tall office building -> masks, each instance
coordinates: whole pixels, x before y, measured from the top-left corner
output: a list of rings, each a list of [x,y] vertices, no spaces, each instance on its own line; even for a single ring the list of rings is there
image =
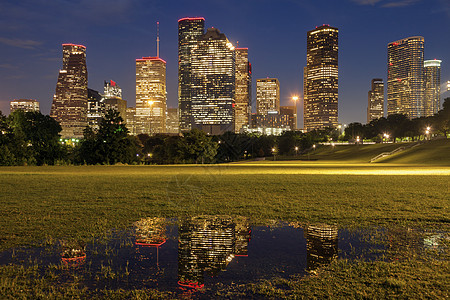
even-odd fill
[[[87,99],[88,95],[87,90],[88,79],[86,63],[86,47],[82,45],[70,44],[63,44],[63,67],[59,74],[50,114],[55,120],[59,122],[62,128],[61,134],[63,138],[79,138],[83,137],[83,131],[87,125]]]
[[[39,112],[40,110],[40,106],[38,101],[33,99],[14,99],[16,100],[10,102],[10,113],[12,113],[16,110],[20,109],[26,112]]]
[[[207,133],[215,135],[222,134],[227,131],[234,131],[234,116],[235,74],[235,49],[223,33],[215,28],[209,28],[205,34],[197,38],[197,44],[192,48],[190,68],[191,76],[191,88],[190,86],[191,101],[190,108],[192,121],[191,126]]]
[[[423,105],[424,93],[424,38],[420,36],[415,36],[402,39],[388,44],[388,70],[387,93],[387,107],[388,115],[395,114],[406,114],[410,119],[420,117],[424,115]]]
[[[377,79],[372,79],[371,89],[368,93],[368,98],[367,119],[367,123],[370,123],[373,119],[378,119],[384,116],[384,84],[383,79]]]
[[[157,133],[166,133],[166,62],[158,57],[144,57],[136,60],[136,134],[146,133],[151,135]]]
[[[440,86],[441,60],[434,59],[436,60],[428,60],[424,61],[424,78],[425,82],[424,101],[424,117],[432,116],[438,112],[440,108]]]
[[[123,99],[122,98],[122,90],[116,82],[112,80],[108,80],[110,81],[104,81],[104,97],[107,98],[115,98],[115,97]]]
[[[238,133],[243,125],[249,125],[251,121],[250,119],[251,113],[251,65],[248,59],[248,48],[235,48],[236,56],[236,70],[235,81],[236,79],[235,88],[235,108],[234,106],[235,132]]]
[[[192,119],[191,108],[191,90],[192,84],[191,79],[192,75],[191,70],[192,49],[197,46],[197,39],[203,35],[205,19],[196,17],[198,18],[183,18],[178,20],[178,95],[179,111],[180,131],[185,132],[191,130]]]
[[[136,108],[134,107],[128,107],[126,110],[126,120],[125,118],[127,129],[129,130],[129,134],[133,135],[137,135],[136,130]]]
[[[288,125],[292,131],[297,129],[297,106],[280,106],[280,115],[285,116],[287,116],[288,120]]]
[[[167,111],[167,122],[166,120],[167,133],[175,134],[179,133],[179,125],[178,108],[168,108]]]
[[[338,29],[327,25],[323,25],[307,33],[307,65],[304,70],[304,129],[308,131],[328,127],[336,127],[338,124]]]
[[[280,86],[279,82],[277,78],[265,78],[263,79],[257,79],[256,86],[257,90],[256,101],[256,110],[258,115],[266,115],[270,112],[278,112],[279,114],[280,108]]]
[[[105,114],[105,107],[103,101],[103,97],[98,91],[88,88],[88,105],[87,116],[88,124],[94,131],[98,131],[102,118],[104,118]]]
[[[110,110],[114,110],[119,112],[121,118],[125,121],[126,117],[127,101],[122,99],[122,90],[117,83],[112,80],[108,81],[104,81],[104,91],[103,100],[105,113]]]

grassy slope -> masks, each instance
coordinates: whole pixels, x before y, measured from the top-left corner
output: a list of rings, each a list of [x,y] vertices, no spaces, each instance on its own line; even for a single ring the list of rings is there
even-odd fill
[[[390,156],[382,159],[378,162],[388,163],[405,164],[426,164],[441,165],[450,166],[450,139],[440,139],[438,140],[433,140]]]
[[[329,146],[323,146],[319,145],[316,150],[312,151],[307,155],[300,156],[299,159],[318,159],[317,163],[325,163],[329,162],[338,163],[368,163],[371,159],[379,154],[392,151],[402,146],[407,146],[411,143],[397,143],[393,144],[353,145],[342,145],[333,147]],[[450,166],[450,139],[431,140],[430,141],[413,148],[405,150],[387,158],[377,160],[377,163],[412,164],[418,164],[437,165]]]

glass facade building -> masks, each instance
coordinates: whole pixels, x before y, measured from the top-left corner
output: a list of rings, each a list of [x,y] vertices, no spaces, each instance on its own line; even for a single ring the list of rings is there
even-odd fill
[[[383,79],[377,79],[372,79],[371,89],[368,93],[368,98],[367,119],[367,123],[370,123],[372,120],[380,118],[384,116],[384,84]]]
[[[420,36],[415,36],[402,39],[388,44],[388,76],[387,85],[387,109],[388,115],[395,114],[406,114],[410,119],[424,116],[423,102],[424,98],[424,38]]]
[[[167,96],[166,89],[166,62],[158,57],[144,57],[140,59],[136,59],[136,113],[135,120],[136,134],[147,134],[151,135],[157,133],[166,133],[166,112],[167,108],[166,103]]]
[[[235,88],[235,105],[234,110],[235,128],[235,132],[238,133],[242,127],[242,126],[250,124],[251,108],[251,65],[248,59],[248,48],[235,48],[236,56],[236,70],[235,81],[236,79]]]
[[[424,117],[432,116],[438,112],[440,108],[440,100],[441,62],[443,61],[435,59],[436,60],[428,60],[424,61],[424,78],[425,82],[424,101]]]
[[[256,98],[256,111],[258,115],[266,115],[270,112],[278,112],[279,114],[280,108],[280,86],[279,82],[277,78],[265,78],[263,79],[257,79],[256,84],[257,93]]]
[[[59,72],[56,89],[51,108],[50,116],[60,123],[62,130],[61,132],[62,138],[83,138],[83,131],[88,124],[87,118],[88,100],[88,91],[87,93],[88,77],[86,63],[86,47],[82,45],[70,44],[63,44],[63,67]]]
[[[192,75],[191,70],[191,66],[192,52],[193,48],[197,46],[197,39],[204,34],[205,18],[183,18],[178,21],[178,95],[179,111],[180,131],[185,132],[191,130],[192,119],[191,108]]]
[[[39,112],[40,110],[40,105],[38,101],[33,99],[14,99],[16,100],[10,102],[10,113],[12,113],[16,110],[20,109],[26,112]]]
[[[191,107],[192,127],[214,135],[222,134],[227,131],[234,131],[234,117],[235,75],[235,49],[223,33],[215,28],[209,28],[206,33],[198,38],[197,43],[192,49],[191,66]]]
[[[338,124],[338,29],[328,25],[324,25],[307,32],[307,65],[304,72],[304,129],[308,131],[328,127],[336,127]]]

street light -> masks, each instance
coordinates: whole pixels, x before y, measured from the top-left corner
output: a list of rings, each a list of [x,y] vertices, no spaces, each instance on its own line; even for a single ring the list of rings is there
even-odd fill
[[[430,139],[430,134],[431,128],[432,127],[428,126],[427,125],[426,130],[425,132],[428,138],[429,141]]]
[[[297,121],[298,107],[298,103],[299,97],[295,95],[291,97],[293,98],[292,99],[295,103],[295,121],[294,119],[295,123],[294,126],[295,128],[290,129],[292,130],[297,129]]]
[[[294,146],[296,147],[294,148],[296,153],[296,157],[298,154],[298,150],[299,150],[298,146]]]
[[[274,162],[276,159],[276,149],[274,148],[270,149],[272,150],[272,153],[274,157]]]
[[[358,135],[356,139],[357,144],[359,144],[360,140],[360,137]]]

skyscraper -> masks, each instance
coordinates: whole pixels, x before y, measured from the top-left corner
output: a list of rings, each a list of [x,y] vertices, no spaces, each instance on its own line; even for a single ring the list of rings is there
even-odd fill
[[[70,44],[63,44],[63,68],[59,72],[58,79],[51,109],[50,116],[60,123],[62,130],[61,134],[63,138],[79,138],[83,137],[83,131],[87,124],[87,96],[88,98],[87,87],[88,83],[86,61],[86,47],[82,45]]]
[[[12,113],[16,110],[20,109],[26,112],[39,112],[40,110],[40,105],[38,101],[33,99],[14,99],[16,100],[10,102],[10,113]]]
[[[167,133],[175,134],[179,133],[179,125],[178,108],[168,108],[167,111],[167,122],[166,120]]]
[[[375,119],[380,118],[384,116],[384,84],[383,79],[377,79],[372,79],[371,89],[368,93],[368,98],[367,119],[367,123]]]
[[[438,112],[440,108],[440,80],[441,60],[434,59],[436,60],[428,60],[424,61],[424,78],[425,82],[424,101],[424,116],[432,116]]]
[[[126,118],[127,101],[122,99],[122,90],[114,80],[110,80],[108,81],[104,81],[104,92],[103,99],[105,114],[109,110],[114,110],[119,112],[120,116],[125,122]]]
[[[105,107],[102,96],[98,91],[88,88],[88,105],[87,116],[88,124],[94,131],[98,131],[99,130],[99,126],[103,117],[105,116]]]
[[[234,110],[235,128],[235,132],[238,133],[242,126],[250,124],[251,107],[251,65],[248,59],[248,48],[235,48],[236,56],[236,70],[235,81],[236,79],[235,88],[235,105]]]
[[[158,57],[144,57],[140,59],[136,59],[136,134],[147,133],[147,134],[162,133],[166,133],[166,62]]]
[[[256,86],[257,90],[256,101],[256,109],[258,115],[266,115],[270,112],[278,112],[279,114],[280,108],[280,86],[279,82],[277,78],[265,78],[263,79],[257,79]]]
[[[304,129],[308,131],[328,127],[336,127],[338,124],[338,29],[327,25],[323,25],[307,33],[307,65],[304,70]]]
[[[209,28],[205,34],[197,38],[197,44],[192,48],[190,68],[191,76],[191,85],[190,90],[191,98],[191,102],[190,106],[192,122],[191,126],[207,133],[216,135],[221,134],[227,131],[234,131],[235,61],[235,49],[223,33],[215,28]]]
[[[387,93],[387,107],[388,115],[395,114],[406,114],[410,119],[420,117],[424,115],[423,105],[424,91],[424,38],[420,36],[415,36],[402,39],[388,44],[388,70]]]
[[[204,34],[204,25],[205,19],[200,17],[194,18],[183,18],[178,20],[178,97],[179,109],[180,131],[185,132],[190,130],[192,122],[191,107],[191,89],[192,85],[191,80],[191,60],[193,47],[196,47],[198,38]]]
[[[280,115],[285,116],[287,116],[289,123],[288,123],[291,130],[296,130],[297,128],[297,107],[295,106],[280,106]]]

